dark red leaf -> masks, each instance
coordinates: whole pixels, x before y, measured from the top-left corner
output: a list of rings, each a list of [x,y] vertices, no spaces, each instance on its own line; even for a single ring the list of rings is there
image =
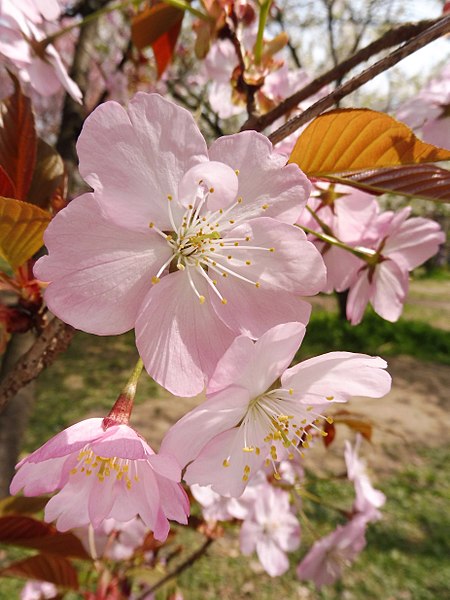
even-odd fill
[[[153,44],[164,34],[170,31],[176,25],[180,23],[184,15],[184,11],[161,2],[151,7],[145,9],[132,19],[131,35],[134,45],[140,50]]]
[[[22,93],[18,80],[13,76],[15,90],[13,94],[0,103],[0,165],[7,174],[15,188],[15,199],[26,200],[32,179],[35,165],[36,157],[37,140],[34,121],[30,99]]]
[[[160,78],[170,63],[172,59],[177,41],[181,30],[182,22],[182,15],[180,19],[172,28],[157,39],[152,45],[156,61],[158,78]]]
[[[58,556],[41,554],[34,556],[28,558],[11,564],[0,572],[1,575],[6,575],[54,583],[56,585],[77,590],[78,588],[78,578],[77,573],[71,562],[65,558]]]
[[[326,421],[325,422],[323,430],[327,435],[323,437],[323,441],[325,446],[326,447],[330,446],[334,440],[336,435],[336,430],[334,424]]]
[[[8,197],[13,198],[15,197],[16,193],[15,187],[9,176],[4,169],[0,165],[0,196]]]

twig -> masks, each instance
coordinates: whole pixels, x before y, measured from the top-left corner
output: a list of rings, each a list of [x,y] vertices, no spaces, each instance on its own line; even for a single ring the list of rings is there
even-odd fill
[[[18,361],[14,367],[5,377],[0,385],[0,413],[6,405],[9,399],[13,397],[17,392],[40,374],[43,369],[52,364],[58,355],[66,350],[70,343],[75,332],[74,328],[55,317],[45,328],[33,345]]]
[[[149,589],[142,593],[136,600],[144,600],[148,595],[153,593],[173,578],[177,576],[182,572],[188,568],[204,555],[209,547],[213,542],[215,538],[207,538],[200,548],[190,556],[182,563],[178,567],[161,579]]]
[[[344,84],[338,87],[331,93],[314,104],[298,116],[290,120],[270,135],[269,139],[275,144],[282,140],[295,131],[304,124],[311,120],[333,105],[344,97],[351,93],[379,74],[387,70],[399,62],[404,58],[450,31],[450,15],[441,19],[436,23],[424,31],[419,35]]]
[[[385,49],[392,47],[404,42],[426,30],[432,25],[441,20],[423,21],[413,24],[407,24],[388,31],[382,36],[350,57],[312,81],[309,84],[286,99],[273,109],[267,113],[257,118],[249,118],[240,129],[253,129],[257,131],[261,131],[281,117],[296,108],[300,102],[312,96],[325,86],[334,81],[340,79],[353,68],[366,61],[374,55]]]

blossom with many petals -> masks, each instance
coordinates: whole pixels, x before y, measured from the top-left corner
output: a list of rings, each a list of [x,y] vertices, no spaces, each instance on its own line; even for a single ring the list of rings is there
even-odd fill
[[[243,334],[236,339],[219,362],[207,389],[207,400],[185,416],[170,429],[163,440],[161,449],[175,455],[182,465],[187,465],[185,480],[190,484],[211,485],[213,490],[223,495],[240,496],[248,482],[265,464],[273,464],[277,476],[276,461],[294,456],[303,447],[308,447],[311,437],[310,428],[322,431],[317,425],[328,411],[330,403],[344,402],[352,395],[378,397],[385,395],[390,389],[390,375],[384,370],[386,363],[381,358],[343,352],[333,352],[307,360],[287,370],[303,337],[305,328],[301,323],[286,323],[270,329],[256,343]],[[280,384],[275,383],[281,375]]]
[[[0,0],[0,53],[15,65],[18,70],[21,79],[32,86],[39,94],[46,96],[56,93],[62,86],[77,102],[81,102],[82,95],[78,86],[69,76],[57,51],[53,45],[45,43],[46,34],[43,28],[44,19],[56,19],[59,15],[60,10],[57,2],[53,0],[47,2],[35,0],[21,0],[17,3],[10,0]]]
[[[173,457],[162,454],[155,454],[148,444],[128,425],[121,424],[105,427],[102,418],[92,418],[80,422],[64,430],[19,463],[10,488],[12,495],[23,489],[25,496],[39,495],[61,490],[46,503],[45,518],[48,522],[56,520],[56,526],[61,532],[91,523],[94,528],[99,527],[109,517],[125,523],[138,515],[153,532],[156,539],[164,541],[170,529],[168,518],[186,524],[189,511],[189,503],[183,488],[177,483],[180,479],[180,467]]]
[[[265,489],[256,497],[252,514],[243,522],[240,533],[240,547],[243,554],[248,555],[256,550],[258,558],[267,573],[272,577],[279,576],[286,572],[290,566],[286,553],[296,550],[300,544],[300,528],[298,520],[291,511],[288,492],[270,485],[266,484]]]
[[[347,304],[347,317],[354,326],[361,321],[367,304],[370,302],[377,313],[386,320],[394,322],[400,317],[409,286],[409,272],[424,262],[436,253],[440,244],[445,241],[445,237],[438,223],[429,219],[418,217],[408,218],[412,208],[407,207],[395,213],[389,211],[379,214],[368,233],[376,243],[368,241],[365,245],[374,248],[373,260],[362,265],[351,283]]]
[[[288,165],[263,135],[250,131],[220,138],[208,149],[191,113],[155,94],[138,93],[126,109],[111,101],[99,106],[87,119],[78,142],[81,175],[95,190],[74,200],[51,221],[44,238],[50,254],[40,259],[34,268],[37,278],[51,282],[44,295],[50,309],[65,321],[82,330],[99,335],[117,335],[135,327],[137,346],[149,375],[178,396],[199,394],[220,358],[237,335],[244,333],[256,339],[273,326],[288,321],[308,322],[310,307],[300,296],[318,293],[325,283],[325,267],[318,251],[294,225],[307,199],[311,185],[296,165]]]
[[[357,516],[344,525],[337,527],[335,531],[315,542],[312,547],[297,568],[297,576],[302,580],[312,580],[319,588],[333,583],[340,578],[343,569],[351,564],[366,545],[365,534],[367,522],[362,516]]]

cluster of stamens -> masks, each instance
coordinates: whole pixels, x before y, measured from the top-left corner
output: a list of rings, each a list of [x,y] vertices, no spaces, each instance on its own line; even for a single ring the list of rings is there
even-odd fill
[[[172,254],[169,258],[159,269],[156,275],[152,279],[153,284],[159,283],[161,275],[167,270],[172,271],[177,270],[186,271],[190,286],[201,303],[205,303],[205,296],[199,292],[192,276],[191,270],[195,269],[219,298],[224,305],[227,301],[218,290],[218,278],[234,277],[257,288],[261,286],[260,282],[247,277],[240,272],[239,267],[249,266],[253,263],[248,259],[243,261],[239,256],[240,250],[264,251],[274,252],[276,248],[268,248],[249,245],[252,237],[222,237],[224,231],[239,224],[241,221],[248,220],[248,215],[240,219],[230,218],[230,213],[244,200],[239,196],[234,203],[225,209],[220,208],[214,211],[205,211],[205,205],[210,194],[214,194],[214,188],[207,188],[200,180],[197,195],[193,203],[189,204],[182,218],[180,226],[176,224],[172,208],[173,199],[172,195],[167,195],[169,220],[173,231],[167,232],[160,230],[152,221],[148,226],[164,238],[172,249]],[[265,210],[270,206],[265,203],[260,209]]]
[[[331,424],[333,419],[316,411],[314,406],[305,406],[293,397],[294,393],[293,389],[278,388],[270,391],[252,400],[245,416],[239,426],[243,429],[244,441],[243,452],[259,455],[263,452],[268,454],[264,464],[268,467],[272,465],[275,479],[281,479],[275,463],[279,460],[276,443],[280,443],[289,450],[288,459],[293,460],[296,453],[303,458],[303,449],[309,448],[314,432],[322,436],[328,435],[320,425],[324,420]],[[242,478],[245,482],[249,480],[251,468],[249,464],[245,464]],[[263,448],[252,442],[256,433],[258,438],[264,442]],[[230,466],[230,455],[223,462],[224,467]],[[334,396],[327,396],[325,401],[334,401]],[[263,438],[261,432],[267,432]]]
[[[101,483],[108,477],[114,476],[117,481],[122,481],[130,490],[133,482],[138,482],[139,480],[137,473],[137,468],[135,474],[130,473],[130,465],[136,467],[136,463],[127,459],[123,459],[115,457],[109,458],[98,456],[90,449],[86,448],[79,452],[77,459],[79,464],[70,471],[71,476],[77,473],[82,473],[87,476],[94,475]]]

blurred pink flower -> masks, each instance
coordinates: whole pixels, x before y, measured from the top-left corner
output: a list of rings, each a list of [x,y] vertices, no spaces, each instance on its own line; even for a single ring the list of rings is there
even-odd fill
[[[61,532],[90,523],[96,528],[109,518],[127,522],[138,515],[154,533],[155,538],[162,541],[166,539],[170,528],[168,519],[173,519],[181,523],[186,523],[189,510],[189,503],[183,488],[177,483],[180,479],[180,467],[173,457],[162,454],[155,454],[148,444],[128,425],[113,425],[105,428],[102,418],[92,418],[80,422],[64,430],[19,463],[10,488],[11,494],[15,494],[22,489],[25,496],[34,496],[61,490],[46,503],[45,520],[49,522],[56,520],[56,526]]]
[[[50,600],[58,596],[58,589],[54,584],[49,582],[29,580],[22,589],[20,595],[20,600]]]
[[[34,271],[38,279],[51,282],[44,295],[50,309],[61,318],[79,329],[99,335],[115,335],[135,327],[137,347],[149,374],[170,391],[178,395],[197,395],[234,338],[242,332],[256,338],[277,323],[296,320],[307,323],[311,306],[299,297],[317,293],[325,283],[325,267],[318,251],[294,224],[310,191],[310,183],[296,165],[284,165],[285,159],[273,152],[271,144],[263,135],[250,131],[217,139],[209,150],[191,114],[158,95],[138,93],[126,110],[114,102],[104,103],[87,118],[78,142],[81,175],[95,190],[73,201],[53,219],[44,237],[50,255],[39,259]]]
[[[135,550],[142,546],[149,530],[142,520],[138,517],[131,518],[131,520],[124,522],[111,518],[106,519],[96,528],[91,532],[92,525],[77,528],[72,531],[81,541],[85,549],[94,559],[98,557],[105,557],[116,561],[125,560],[133,556]]]
[[[289,561],[285,553],[298,549],[300,542],[300,527],[297,519],[291,511],[288,492],[267,484],[255,500],[254,509],[249,517],[245,519],[241,527],[240,536],[240,547],[243,554],[248,555],[256,551],[259,560],[266,572],[273,577],[281,575],[289,569]]]
[[[187,465],[185,480],[190,484],[211,485],[213,490],[225,496],[240,496],[251,478],[260,470],[264,463],[273,465],[276,477],[281,478],[276,469],[275,462],[295,455],[302,447],[308,447],[312,435],[305,430],[308,426],[319,430],[315,421],[324,418],[331,402],[344,402],[352,395],[374,397],[381,397],[389,391],[391,379],[385,369],[386,363],[381,358],[343,352],[333,352],[305,361],[287,370],[302,340],[305,328],[301,323],[287,323],[272,328],[254,343],[248,336],[241,336],[236,339],[219,362],[207,388],[207,400],[182,418],[167,433],[162,443],[161,449],[176,456],[182,466]],[[273,385],[281,375],[281,384]]]
[[[366,545],[365,534],[367,521],[362,517],[358,515],[343,526],[338,526],[335,531],[315,542],[310,550],[303,559],[297,568],[297,576],[302,580],[312,580],[318,588],[334,583],[341,575],[343,569],[351,564]]]
[[[344,453],[347,470],[347,475],[350,481],[354,482],[356,497],[353,508],[357,513],[365,513],[369,520],[377,520],[381,515],[377,509],[381,507],[385,504],[386,498],[382,491],[374,489],[367,473],[365,463],[359,458],[358,454],[362,439],[361,435],[357,434],[355,445],[353,448],[348,440],[345,441],[345,449]]]
[[[68,75],[60,56],[52,44],[43,45],[41,42],[47,37],[43,27],[43,18],[58,18],[59,8],[54,0],[47,3],[34,0],[15,2],[11,0],[0,0],[0,54],[10,60],[18,70],[19,76],[25,83],[29,83],[39,94],[46,96],[56,93],[62,86],[76,101],[81,103],[82,95],[78,86]]]
[[[361,322],[366,306],[370,301],[376,313],[388,321],[395,322],[400,317],[409,286],[409,272],[424,262],[436,253],[439,247],[446,239],[438,223],[429,219],[418,217],[408,218],[412,208],[407,207],[395,213],[388,211],[377,216],[367,234],[372,237],[372,242],[368,241],[365,245],[369,248],[373,248],[376,252],[371,263],[367,263],[359,269],[350,287],[347,304],[347,317],[354,326]]]

